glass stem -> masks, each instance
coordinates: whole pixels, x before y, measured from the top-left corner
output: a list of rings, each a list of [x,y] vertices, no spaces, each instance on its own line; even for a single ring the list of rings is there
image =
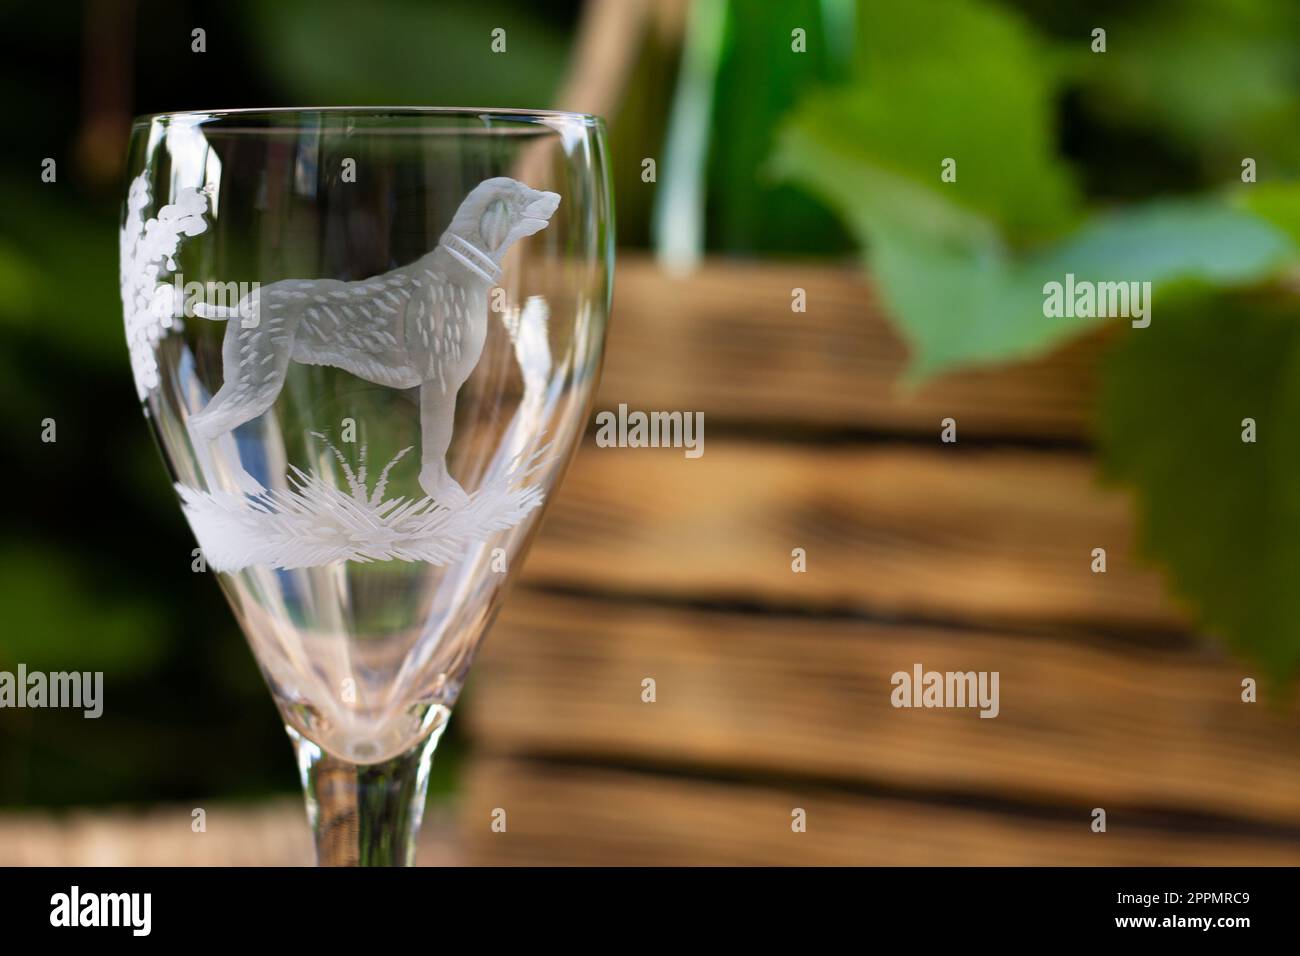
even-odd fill
[[[382,762],[366,765],[352,764],[329,753],[291,728],[287,728],[296,753],[319,866],[412,866],[425,805],[431,761],[445,722],[440,725],[408,752]]]

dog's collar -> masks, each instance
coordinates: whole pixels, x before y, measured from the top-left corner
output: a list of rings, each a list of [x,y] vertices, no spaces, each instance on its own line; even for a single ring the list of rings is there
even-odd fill
[[[488,254],[464,238],[453,233],[445,233],[439,244],[454,258],[473,273],[490,284],[495,283],[501,274],[501,268]]]

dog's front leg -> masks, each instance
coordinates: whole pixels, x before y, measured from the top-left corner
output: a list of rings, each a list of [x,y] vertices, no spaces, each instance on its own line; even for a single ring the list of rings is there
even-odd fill
[[[419,479],[422,489],[438,503],[453,508],[458,507],[468,502],[468,496],[461,486],[450,476],[446,463],[446,456],[453,433],[456,392],[445,393],[439,384],[430,381],[422,384],[420,394],[421,435],[421,456],[422,464]]]

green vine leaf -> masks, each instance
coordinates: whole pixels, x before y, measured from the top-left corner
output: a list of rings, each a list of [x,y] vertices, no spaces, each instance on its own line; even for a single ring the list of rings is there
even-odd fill
[[[1170,582],[1204,627],[1259,663],[1276,680],[1288,679],[1300,666],[1300,590],[1295,581],[1300,562],[1300,329],[1294,304],[1237,295],[1185,303],[1171,320],[1128,333],[1102,367],[1098,428],[1105,476],[1133,487],[1139,503],[1141,548],[1167,568]],[[1254,420],[1255,442],[1243,441],[1244,419]]]
[[[1036,357],[1097,323],[1095,319],[1052,319],[1044,315],[1044,286],[1073,274],[1076,280],[1150,282],[1158,300],[1176,283],[1197,282],[1220,287],[1247,285],[1273,277],[1296,261],[1293,238],[1249,205],[1229,197],[1161,200],[1087,218],[1081,213],[1068,169],[1053,153],[1055,62],[1030,30],[1008,11],[969,0],[950,4],[925,1],[874,9],[861,25],[859,74],[846,86],[818,93],[801,103],[778,136],[774,172],[805,187],[838,213],[864,247],[869,270],[911,348],[910,377],[915,380],[964,366],[1002,363]],[[940,174],[944,159],[956,160],[956,181],[944,182]]]

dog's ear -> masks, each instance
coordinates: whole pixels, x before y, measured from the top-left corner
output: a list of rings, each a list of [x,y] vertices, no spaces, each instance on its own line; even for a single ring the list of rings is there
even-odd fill
[[[498,198],[489,204],[482,216],[479,223],[479,233],[483,240],[491,251],[496,251],[506,239],[510,230],[510,213],[504,200]]]

